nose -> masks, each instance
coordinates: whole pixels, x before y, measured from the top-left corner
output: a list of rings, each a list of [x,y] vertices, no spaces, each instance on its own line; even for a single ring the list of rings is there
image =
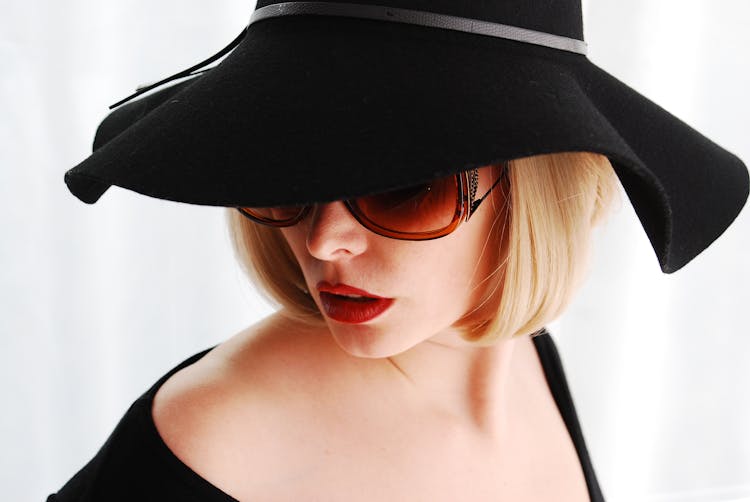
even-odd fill
[[[311,213],[306,220],[307,226],[306,246],[310,254],[318,259],[327,261],[351,258],[364,252],[367,247],[368,230],[359,223],[350,212],[342,200],[329,203],[323,203],[313,206]]]

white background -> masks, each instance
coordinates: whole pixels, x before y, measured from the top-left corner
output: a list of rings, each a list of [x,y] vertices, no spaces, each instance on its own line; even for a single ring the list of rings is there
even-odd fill
[[[0,2],[0,342],[0,480],[3,500],[40,500],[60,487],[94,455],[131,402],[171,367],[194,353],[221,341],[270,311],[234,266],[221,210],[150,199],[113,186],[94,207],[85,205],[69,194],[62,174],[89,154],[95,128],[113,102],[130,93],[137,84],[156,80],[189,66],[223,48],[245,26],[254,4],[236,1],[144,0],[118,1],[87,0]],[[621,209],[599,234],[590,279],[569,311],[551,327],[561,353],[588,446],[606,498],[611,501],[693,501],[750,500],[750,333],[746,321],[749,305],[750,210],[744,212],[726,234],[684,270],[664,276],[626,198]],[[591,0],[583,4],[589,58],[745,160],[750,160],[748,131],[750,72],[748,60],[750,5],[746,0]]]

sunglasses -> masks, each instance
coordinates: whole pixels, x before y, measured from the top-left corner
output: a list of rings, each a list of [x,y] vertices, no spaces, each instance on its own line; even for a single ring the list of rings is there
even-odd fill
[[[508,163],[504,161],[500,175],[484,196],[475,199],[478,185],[479,173],[477,168],[424,183],[386,192],[343,200],[345,205],[356,220],[366,228],[379,235],[400,240],[429,240],[446,236],[455,230],[462,221],[467,221],[489,194],[507,173]],[[310,211],[313,205],[294,205],[275,207],[237,207],[239,212],[256,223],[276,227],[288,227],[300,222]]]

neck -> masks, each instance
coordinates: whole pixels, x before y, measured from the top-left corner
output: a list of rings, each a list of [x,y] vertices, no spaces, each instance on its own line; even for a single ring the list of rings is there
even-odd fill
[[[349,391],[361,396],[363,385],[367,390],[363,398],[369,404],[378,403],[386,408],[401,407],[400,413],[406,413],[407,409],[420,415],[446,418],[463,429],[492,440],[500,441],[507,436],[509,418],[517,416],[524,404],[521,388],[525,385],[530,365],[526,364],[536,353],[529,335],[497,342],[489,347],[477,347],[463,341],[455,330],[445,331],[402,352],[388,357],[372,358],[355,357],[342,350],[325,327],[310,328],[276,315],[276,319],[281,322],[281,332],[313,335],[303,338],[315,346],[300,345],[298,336],[294,336],[294,346],[303,351],[308,362],[314,353],[322,357],[323,365],[335,379],[337,392],[347,396]],[[342,379],[342,372],[351,372],[350,376]]]
[[[518,361],[527,348],[524,343],[532,343],[528,336],[499,342],[487,347],[477,347],[461,340],[456,333],[445,333],[419,344],[404,352],[381,360],[391,366],[392,377],[404,384],[408,392],[413,392],[415,398],[423,400],[426,407],[432,408],[438,413],[451,415],[471,429],[489,437],[501,437],[507,428],[512,395],[512,384],[518,376]]]

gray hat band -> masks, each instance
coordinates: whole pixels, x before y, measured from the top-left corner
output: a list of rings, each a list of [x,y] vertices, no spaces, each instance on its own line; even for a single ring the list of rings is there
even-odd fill
[[[318,15],[351,17],[405,23],[473,33],[543,46],[584,55],[587,53],[587,44],[580,40],[514,26],[455,16],[417,10],[403,9],[384,6],[331,2],[285,2],[266,6],[254,11],[248,26],[258,21],[269,18],[292,15]]]

